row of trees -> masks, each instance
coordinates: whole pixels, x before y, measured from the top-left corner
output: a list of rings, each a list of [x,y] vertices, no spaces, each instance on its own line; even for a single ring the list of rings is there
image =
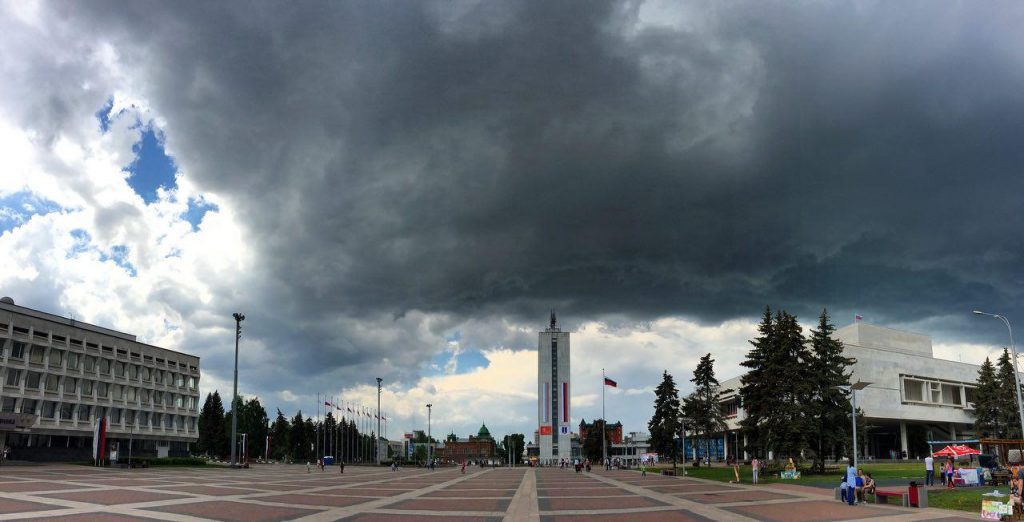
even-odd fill
[[[774,313],[766,307],[755,339],[750,341],[752,347],[742,364],[746,369],[739,390],[722,390],[714,374],[714,360],[710,353],[701,358],[691,380],[695,390],[680,403],[674,378],[666,370],[656,391],[655,411],[648,425],[653,449],[675,461],[677,454],[676,438],[680,434],[682,417],[687,419],[686,429],[707,445],[716,434],[723,433],[726,427],[721,403],[723,394],[735,391],[747,415],[740,423],[745,445],[743,450],[763,458],[770,453],[776,458],[808,456],[819,470],[823,470],[825,458],[849,455],[851,414],[849,390],[850,367],[856,360],[844,356],[842,343],[832,338],[835,329],[825,309],[820,314],[817,327],[806,337],[795,316],[783,310]]]
[[[336,419],[329,411],[322,421],[304,417],[300,410],[289,421],[279,409],[272,425],[265,410],[256,397],[244,401],[241,397],[235,402],[238,409],[237,434],[246,433],[249,443],[249,456],[267,458],[276,460],[315,461],[322,450],[325,455],[332,455],[346,462],[374,462],[374,433],[360,433],[354,421],[345,419]],[[198,425],[199,439],[196,446],[197,453],[215,457],[224,457],[230,454],[231,411],[225,411],[218,390],[207,396],[199,416]],[[269,436],[269,455],[266,455],[268,434]]]
[[[980,369],[974,396],[975,418],[974,426],[976,434],[988,438],[1021,439],[1021,429],[1015,389],[1016,384],[1011,355],[1005,347],[995,366],[987,357]]]

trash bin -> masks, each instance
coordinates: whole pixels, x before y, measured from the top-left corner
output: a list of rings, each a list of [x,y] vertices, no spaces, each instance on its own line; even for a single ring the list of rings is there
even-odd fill
[[[324,457],[323,458],[323,462],[325,466],[329,466],[333,465],[334,461],[334,457],[332,456],[326,456]]]
[[[919,504],[921,504],[919,492],[920,492],[919,485],[915,481],[911,481],[909,485],[908,490],[908,502],[911,507],[924,507]]]

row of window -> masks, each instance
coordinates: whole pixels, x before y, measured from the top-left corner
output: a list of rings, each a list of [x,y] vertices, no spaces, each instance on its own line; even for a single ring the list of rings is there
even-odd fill
[[[27,351],[28,362],[40,365],[46,364],[49,368],[60,369],[65,368],[69,371],[82,371],[103,376],[111,376],[164,384],[168,386],[187,387],[194,390],[199,386],[197,377],[136,364],[131,364],[120,361],[89,355],[36,345],[30,345],[17,341],[12,341],[9,359],[25,361]],[[0,356],[3,355],[4,348],[0,345]],[[49,349],[49,358],[45,356]]]
[[[975,386],[954,382],[934,380],[912,376],[901,376],[904,401],[957,407],[968,408],[975,402]]]
[[[25,391],[36,391],[42,389],[48,392],[70,394],[81,394],[82,398],[112,399],[132,403],[163,405],[198,410],[198,397],[161,391],[85,379],[72,376],[63,376],[11,368],[7,368],[4,377],[4,386],[20,388],[23,382]]]
[[[32,332],[31,337],[42,342],[56,344],[68,345],[75,347],[90,349],[113,355],[116,351],[113,347],[90,342],[72,338],[68,339],[62,335],[53,334],[52,338],[46,333],[36,330]],[[196,372],[199,369],[182,362],[176,362],[157,357],[155,360],[158,365],[166,365]],[[135,352],[129,353],[133,360],[141,359],[148,363],[152,363],[154,359],[152,355],[145,355]],[[14,326],[13,333],[29,337],[29,328]],[[118,357],[128,358],[129,354],[128,350],[117,348],[116,353]],[[8,328],[7,324],[0,323],[0,333],[7,334]]]
[[[112,426],[143,428],[185,429],[186,425],[190,431],[196,430],[196,417],[157,412],[140,411],[128,409],[99,406],[23,398],[19,400],[15,397],[5,397],[0,400],[0,412],[23,413],[37,415],[42,419],[56,419],[67,421],[90,423],[101,417],[109,415],[109,421]]]

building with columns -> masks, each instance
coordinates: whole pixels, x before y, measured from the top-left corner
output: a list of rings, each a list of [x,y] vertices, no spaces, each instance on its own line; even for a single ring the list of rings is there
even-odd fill
[[[10,446],[12,459],[36,461],[91,461],[95,426],[101,418],[106,424],[106,447],[108,456],[117,451],[125,460],[130,453],[135,457],[189,456],[190,447],[198,438],[200,359],[195,356],[139,342],[133,335],[17,305],[11,298],[0,298],[0,426],[0,447]]]
[[[975,386],[980,366],[935,358],[931,338],[927,335],[883,327],[858,321],[835,331],[834,338],[843,342],[845,355],[856,359],[852,372],[851,383],[862,381],[872,383],[857,393],[856,404],[864,412],[867,436],[858,442],[858,454],[869,459],[912,458],[922,457],[929,452],[928,441],[948,441],[973,437],[973,407]],[[727,416],[728,433],[715,441],[712,450],[712,459],[728,456],[750,459],[742,450],[743,443],[739,423],[745,416],[736,394],[740,386],[740,376],[721,382],[722,390],[732,390],[724,395],[722,404]]]
[[[538,350],[538,440],[540,464],[554,464],[563,459],[568,460],[572,458],[572,436],[570,420],[571,389],[570,384],[570,332],[564,332],[558,327],[555,313],[551,312],[549,327],[539,333]]]

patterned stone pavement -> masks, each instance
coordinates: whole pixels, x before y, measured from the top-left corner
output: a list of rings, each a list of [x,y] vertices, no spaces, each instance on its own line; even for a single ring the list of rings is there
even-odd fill
[[[266,465],[240,471],[223,468],[103,469],[63,465],[0,467],[0,520],[120,521],[133,520],[213,520],[251,522],[291,520],[316,521],[350,520],[361,521],[577,521],[587,520],[676,521],[736,520],[799,521],[876,520],[885,521],[942,520],[976,520],[971,514],[931,509],[922,510],[885,506],[848,506],[832,500],[828,491],[799,487],[732,485],[684,477],[640,476],[637,472],[596,469],[590,474],[551,468],[486,469],[468,468],[464,475],[456,468],[423,469],[409,468],[393,472],[386,468],[348,467],[343,475],[337,468],[307,473],[306,466]]]

